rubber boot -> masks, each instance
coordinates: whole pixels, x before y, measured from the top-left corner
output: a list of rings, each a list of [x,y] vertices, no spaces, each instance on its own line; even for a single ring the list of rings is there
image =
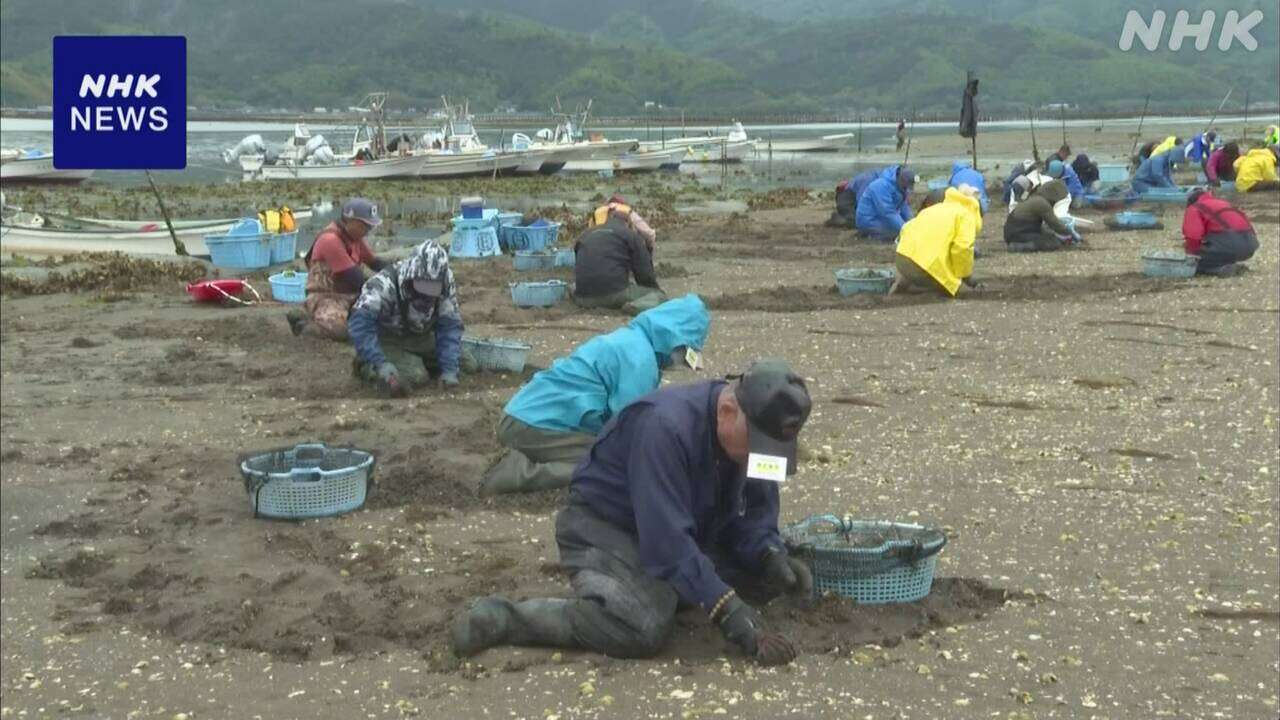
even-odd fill
[[[294,336],[300,336],[307,325],[308,318],[304,311],[297,309],[292,309],[288,311],[286,316],[290,326],[291,331]]]
[[[491,647],[502,645],[543,646],[552,647],[576,647],[571,624],[567,610],[572,600],[548,598],[527,600],[517,604],[499,596],[490,596],[477,601],[467,613],[458,617],[450,630],[454,654],[460,657],[469,657]]]

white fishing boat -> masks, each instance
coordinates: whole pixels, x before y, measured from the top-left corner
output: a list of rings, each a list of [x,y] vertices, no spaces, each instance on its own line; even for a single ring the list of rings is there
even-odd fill
[[[171,236],[164,220],[114,220],[64,217],[58,220],[36,213],[19,211],[4,216],[0,221],[0,252],[7,254],[38,255],[58,255],[83,252],[119,252],[138,255],[174,255],[174,248]],[[207,256],[209,252],[204,241],[204,235],[225,233],[241,218],[224,218],[207,220],[173,220],[174,232],[183,243],[189,255]],[[311,218],[312,209],[294,212],[295,222]]]
[[[451,178],[472,176],[501,175],[524,171],[534,173],[542,171],[542,166],[552,154],[550,150],[532,147],[527,141],[521,146],[514,142],[511,150],[496,150],[484,144],[475,128],[468,104],[451,105],[447,98],[443,98],[446,114],[445,121],[439,132],[428,133],[421,138],[420,145],[412,154],[425,159],[416,176],[424,178]],[[527,136],[517,134],[514,138],[528,140]]]
[[[0,182],[80,182],[93,176],[94,170],[60,170],[55,168],[53,162],[53,154],[37,150],[0,150]]]
[[[687,147],[674,147],[663,150],[639,150],[611,158],[572,160],[564,165],[564,172],[599,172],[603,171],[624,172],[639,172],[678,168],[688,152]]]
[[[357,109],[368,116],[355,126],[349,149],[343,152],[335,152],[323,135],[312,136],[304,124],[296,123],[292,139],[278,152],[269,151],[259,136],[253,135],[245,138],[234,148],[224,153],[224,161],[239,163],[246,180],[353,180],[415,177],[425,159],[412,153],[410,148],[402,145],[395,151],[389,151],[383,118],[387,93],[369,93]]]
[[[841,133],[814,138],[775,140],[768,144],[763,141],[757,141],[757,148],[764,151],[769,145],[774,152],[836,152],[848,146],[855,136],[853,133]]]
[[[755,152],[758,141],[750,139],[741,123],[735,121],[733,130],[726,136],[691,137],[667,139],[659,143],[642,143],[642,149],[653,150],[661,146],[686,148],[687,153],[683,161],[700,163],[721,162],[739,162]]]
[[[551,111],[558,119],[556,129],[545,128],[537,132],[535,138],[531,139],[521,134],[513,135],[513,147],[518,149],[524,145],[529,151],[546,150],[553,151],[537,170],[544,174],[548,174],[561,169],[573,170],[590,161],[612,161],[637,150],[640,144],[637,139],[608,140],[599,134],[584,135],[583,129],[588,121],[592,101],[578,108],[572,116],[559,110],[558,106]],[[517,169],[518,173],[531,172],[532,164],[528,162]]]

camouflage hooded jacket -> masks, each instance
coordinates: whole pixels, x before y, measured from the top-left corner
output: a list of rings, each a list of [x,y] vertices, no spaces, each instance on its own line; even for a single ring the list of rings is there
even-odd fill
[[[348,319],[348,330],[359,359],[363,362],[377,368],[387,361],[381,347],[379,335],[412,336],[435,332],[436,355],[441,371],[447,374],[458,372],[463,326],[454,278],[448,263],[447,252],[431,239],[416,248],[410,256],[383,270],[366,281]],[[437,298],[416,294],[412,288],[413,281],[419,279],[437,281],[442,284],[441,294]]]

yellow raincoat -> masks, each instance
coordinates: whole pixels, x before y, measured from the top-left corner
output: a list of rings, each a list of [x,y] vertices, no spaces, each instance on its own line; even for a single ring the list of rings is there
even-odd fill
[[[980,206],[978,199],[966,195],[955,188],[947,188],[943,202],[928,207],[902,227],[896,253],[905,257],[931,276],[954,298],[963,279],[969,277],[973,270],[975,237],[982,227]]]
[[[1240,192],[1247,192],[1256,184],[1260,182],[1278,180],[1276,155],[1268,148],[1255,148],[1237,159],[1233,164],[1236,171],[1236,189]]]
[[[1177,136],[1168,136],[1152,150],[1150,157],[1155,157],[1172,149],[1177,146]]]

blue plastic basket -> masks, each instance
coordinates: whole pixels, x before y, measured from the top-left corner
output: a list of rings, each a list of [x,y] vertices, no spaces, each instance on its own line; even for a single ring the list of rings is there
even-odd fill
[[[1223,192],[1233,193],[1236,192],[1236,183],[1233,181],[1228,181],[1224,180],[1220,181],[1220,185],[1217,189]]]
[[[295,258],[298,233],[296,230],[288,233],[280,233],[271,235],[271,264],[277,264],[288,262]]]
[[[531,346],[518,341],[501,338],[472,338],[464,336],[462,340],[462,353],[472,358],[481,371],[498,372],[523,372]]]
[[[555,267],[564,268],[573,268],[576,264],[576,254],[574,248],[562,248],[555,251]]]
[[[1198,260],[1195,256],[1186,255],[1182,250],[1160,249],[1145,251],[1142,256],[1144,276],[1157,278],[1189,278],[1195,276]]]
[[[927,182],[927,189],[930,191],[942,190],[949,186],[949,178],[935,178]]]
[[[1145,229],[1163,229],[1163,223],[1157,219],[1153,213],[1142,211],[1123,211],[1105,219],[1104,223],[1107,227],[1118,229],[1140,230]]]
[[[372,482],[375,462],[371,453],[352,448],[331,448],[323,443],[307,443],[250,455],[241,459],[239,465],[255,516],[285,519],[300,519],[336,516],[362,507]]]
[[[269,266],[272,262],[272,235],[265,232],[232,234],[238,229],[234,227],[226,234],[205,235],[205,243],[210,253],[211,261],[215,266],[238,269],[255,269]]]
[[[518,271],[529,271],[553,269],[556,265],[557,257],[555,253],[540,251],[515,251],[513,259],[513,268]]]
[[[1099,178],[1098,182],[1103,185],[1127,184],[1130,180],[1129,173],[1129,168],[1125,165],[1120,165],[1099,165],[1098,169],[1099,173]]]
[[[542,282],[529,282],[511,283],[510,287],[513,303],[518,307],[551,307],[567,297],[568,285],[563,280],[550,280]]]
[[[306,294],[305,290],[307,278],[307,272],[302,272],[287,271],[269,276],[269,281],[274,299],[280,302],[293,303],[301,303],[305,301]]]
[[[560,223],[547,223],[543,225],[530,225],[526,226],[514,225],[507,225],[502,227],[507,235],[507,246],[514,251],[524,250],[533,251],[541,250],[554,244],[558,236]]]
[[[887,293],[897,275],[893,269],[881,268],[853,268],[834,271],[840,294],[846,296],[861,293],[883,294]]]
[[[790,553],[808,564],[813,573],[815,592],[833,592],[862,604],[878,604],[912,602],[927,596],[931,589],[937,558],[947,541],[942,531],[918,525],[877,521],[856,521],[829,515],[812,516],[781,531]]]
[[[459,221],[455,219],[449,256],[457,258],[473,258],[497,256],[501,254],[496,231],[492,225],[483,221]]]
[[[497,230],[500,247],[504,253],[512,250],[509,243],[509,234],[506,229],[509,226],[519,224],[523,216],[523,213],[513,212],[498,212],[494,220]]]
[[[1191,188],[1185,187],[1178,187],[1176,188],[1152,188],[1138,195],[1138,201],[1143,202],[1174,203],[1185,203],[1186,198],[1188,193]]]

